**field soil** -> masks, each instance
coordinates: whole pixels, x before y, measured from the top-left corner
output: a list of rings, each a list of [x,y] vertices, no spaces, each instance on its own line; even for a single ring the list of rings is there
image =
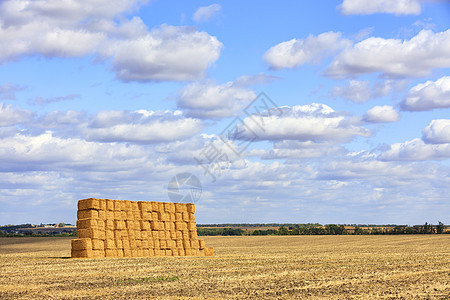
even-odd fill
[[[214,247],[214,257],[163,257],[141,258],[85,259],[70,259],[70,238],[0,238],[0,299],[134,299],[138,298],[153,299],[394,299],[450,299],[450,235],[397,235],[393,236],[253,236],[231,237],[204,237],[207,246]]]

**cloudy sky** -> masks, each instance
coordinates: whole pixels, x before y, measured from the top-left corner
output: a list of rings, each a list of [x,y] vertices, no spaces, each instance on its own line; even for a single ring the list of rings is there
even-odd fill
[[[282,1],[256,1],[66,0],[3,0],[0,4],[0,224],[76,222],[76,200],[89,197],[119,199],[169,201],[167,190],[170,180],[179,173],[194,174],[202,184],[202,194],[197,203],[197,223],[286,222],[413,224],[450,222],[450,5],[448,1],[396,0]]]

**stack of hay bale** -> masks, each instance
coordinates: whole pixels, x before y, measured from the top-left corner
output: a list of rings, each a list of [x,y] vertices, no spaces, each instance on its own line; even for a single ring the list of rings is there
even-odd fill
[[[131,257],[170,256],[213,256],[213,249],[205,246],[204,240],[198,239],[195,218],[195,204],[118,200],[88,198],[78,201],[77,226],[79,238],[72,241],[72,258]]]

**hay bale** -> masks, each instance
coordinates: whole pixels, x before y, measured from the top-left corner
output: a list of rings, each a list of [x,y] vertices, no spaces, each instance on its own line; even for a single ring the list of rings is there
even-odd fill
[[[195,230],[195,231],[197,230],[196,226],[196,222],[189,222],[187,226],[188,230],[191,231]]]
[[[116,249],[116,244],[114,239],[106,239],[105,242],[105,249]]]
[[[178,255],[181,256],[186,256],[186,254],[184,248],[178,248]]]
[[[125,249],[124,247],[123,252],[123,257],[132,257],[132,251],[129,249]]]
[[[105,231],[91,228],[87,228],[89,229],[82,229],[78,230],[79,239],[80,238],[101,239],[104,240],[105,238]]]
[[[205,243],[203,239],[200,239],[198,240],[199,244],[199,249],[204,249],[205,247]]]
[[[74,258],[93,258],[93,250],[71,250],[71,257]]]
[[[78,251],[85,250],[92,250],[92,242],[90,238],[81,238],[77,239],[72,239],[71,242],[71,246],[72,250]]]
[[[205,256],[213,256],[213,248],[211,247],[206,247],[204,248]]]
[[[191,222],[195,222],[195,214],[193,213],[189,213],[189,221]]]
[[[97,219],[79,219],[78,221],[77,219],[76,225],[77,229],[95,228],[99,227],[98,226],[98,222]]]
[[[182,220],[185,222],[189,222],[189,214],[186,210],[186,212],[183,212],[182,215]]]
[[[106,199],[106,209],[109,211],[114,211],[114,200]]]
[[[191,203],[189,203],[185,206],[187,207],[187,212],[194,214],[195,212],[195,204]]]
[[[198,239],[198,235],[197,230],[190,230],[189,233],[189,238],[192,239]]]
[[[99,199],[91,198],[87,198],[89,199],[83,199],[78,201],[78,210],[88,210],[93,209],[97,210],[101,209],[100,203]]]
[[[172,250],[170,249],[166,249],[165,252],[165,256],[173,256]]]
[[[105,239],[109,239],[113,240],[115,239],[115,235],[114,230],[106,230],[105,233]]]
[[[104,212],[106,213],[105,214],[106,220],[112,220],[110,221],[114,220],[114,216],[115,217],[114,211],[108,210]]]
[[[115,244],[117,249],[123,249],[123,244],[122,239],[115,239]]]
[[[176,212],[175,215],[175,221],[178,222],[183,221],[182,217],[182,215],[183,217],[182,212]]]
[[[103,220],[103,221],[107,219],[106,214],[106,210],[99,210],[98,213],[98,219]]]
[[[187,205],[183,203],[175,203],[175,211],[178,212],[187,212]]]
[[[104,240],[97,239],[93,239],[91,240],[92,242],[92,249],[95,250],[103,250],[105,249],[105,245]]]
[[[93,250],[92,253],[92,257],[95,258],[103,258],[105,257],[105,253],[104,249],[99,250],[101,249],[97,250]]]
[[[91,209],[89,210],[78,210],[77,213],[77,219],[97,219],[99,218],[98,211],[96,210]]]
[[[117,250],[115,249],[106,249],[105,252],[105,257],[117,257]]]
[[[98,199],[99,201],[100,206],[100,210],[106,211],[107,209],[106,199]]]
[[[116,250],[117,254],[117,257],[121,258],[125,256],[124,255],[123,249],[118,249]]]

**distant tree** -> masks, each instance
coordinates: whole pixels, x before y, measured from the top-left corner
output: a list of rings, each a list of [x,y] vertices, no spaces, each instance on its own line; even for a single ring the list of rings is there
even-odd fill
[[[287,228],[283,226],[281,226],[278,230],[278,235],[287,235],[289,234],[289,230]]]
[[[445,225],[442,222],[438,221],[438,225],[436,227],[436,233],[440,234],[443,233]]]

